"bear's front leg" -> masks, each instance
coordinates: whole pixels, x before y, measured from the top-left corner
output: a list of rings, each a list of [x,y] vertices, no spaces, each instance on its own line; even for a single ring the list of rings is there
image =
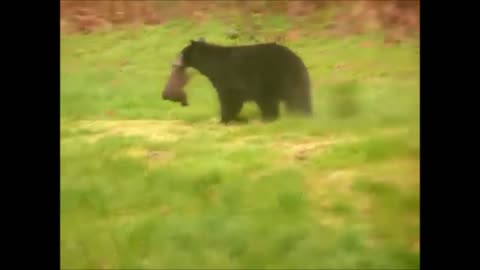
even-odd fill
[[[239,100],[236,96],[225,94],[221,94],[219,95],[220,101],[220,105],[221,113],[220,118],[221,118],[220,122],[223,124],[226,124],[232,121],[237,121],[244,122],[247,120],[246,119],[238,117],[238,115],[241,110],[243,106],[243,100]]]

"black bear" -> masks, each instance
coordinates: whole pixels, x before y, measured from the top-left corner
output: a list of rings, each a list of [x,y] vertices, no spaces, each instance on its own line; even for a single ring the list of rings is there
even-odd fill
[[[182,88],[187,83],[187,79],[184,68],[192,67],[208,78],[216,90],[220,101],[221,117],[221,123],[225,124],[233,120],[240,120],[238,115],[242,108],[244,102],[251,101],[256,102],[265,121],[278,119],[280,102],[285,102],[288,111],[305,115],[313,114],[311,99],[310,80],[308,72],[302,60],[294,53],[284,46],[274,43],[270,43],[239,46],[222,46],[208,43],[204,41],[192,41],[181,52],[168,83],[163,93],[163,99],[178,101],[187,100]]]

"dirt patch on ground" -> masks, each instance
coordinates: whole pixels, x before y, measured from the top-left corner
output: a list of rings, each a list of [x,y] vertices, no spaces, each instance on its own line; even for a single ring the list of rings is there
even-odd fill
[[[154,150],[138,147],[132,147],[134,148],[125,149],[119,152],[114,156],[117,158],[127,157],[144,160],[147,164],[148,167],[153,167],[162,165],[174,159],[176,155],[174,151]]]
[[[277,137],[271,137],[271,134],[259,135],[238,136],[233,134],[242,129],[242,126],[228,126],[220,128],[216,122],[197,124],[191,124],[180,121],[164,120],[99,120],[95,121],[80,121],[75,123],[71,128],[75,129],[88,130],[90,133],[80,136],[92,144],[102,138],[110,136],[136,136],[141,137],[153,142],[175,142],[186,138],[202,136],[211,137],[222,137],[226,135],[228,136],[218,142],[229,148],[240,148],[246,145],[254,144],[266,146],[274,151],[279,152],[281,165],[301,162],[308,159],[312,155],[318,155],[336,145],[355,142],[366,138],[370,136],[368,133],[360,136],[346,135],[314,136],[308,136],[281,134]],[[138,158],[145,158],[150,162],[161,162],[174,158],[174,154],[168,152],[156,151],[140,148],[124,150],[120,155]],[[373,132],[375,135],[390,136],[399,134],[409,131],[404,129],[387,129]]]
[[[86,136],[87,141],[93,143],[102,138],[108,136],[140,136],[152,141],[172,142],[176,141],[182,137],[188,135],[193,128],[180,121],[136,120],[106,121],[108,120],[99,120],[95,121],[79,121],[77,127],[90,130],[97,134]]]
[[[242,125],[235,126],[235,125],[219,128],[217,123],[213,122],[206,124],[191,124],[180,121],[172,120],[96,120],[92,121],[88,120],[83,120],[75,123],[71,128],[78,129],[88,130],[95,134],[89,134],[87,138],[91,143],[95,142],[99,139],[108,136],[140,136],[152,141],[176,141],[185,137],[198,135],[199,133],[208,133],[212,135],[222,135],[236,132],[242,128]],[[325,148],[334,144],[352,142],[361,138],[350,136],[320,137],[316,136],[296,137],[297,136],[287,139],[268,139],[272,147],[295,153],[303,153],[325,149]],[[261,135],[236,137],[231,142],[235,145],[240,145],[258,140],[263,140]],[[407,131],[403,129],[389,129],[378,131],[383,135],[393,135]]]
[[[323,172],[322,174],[313,173],[308,176],[306,182],[307,188],[314,197],[321,197],[332,192],[338,192],[344,194],[351,192],[351,187],[354,180],[360,177],[365,177],[372,178],[372,181],[384,181],[389,183],[402,190],[409,190],[412,186],[419,185],[419,162],[417,159],[405,160],[400,159],[397,160],[365,165],[357,166],[353,168]]]
[[[375,181],[386,182],[393,185],[401,190],[409,191],[412,187],[419,188],[420,174],[420,164],[418,159],[407,159],[403,160],[401,159],[399,160],[391,161],[373,165],[367,165],[359,169],[361,172],[361,176],[373,178]]]
[[[356,139],[352,137],[343,137],[341,138],[305,138],[298,141],[286,141],[274,143],[272,147],[282,150],[286,155],[286,159],[300,160],[304,160],[308,158],[312,153],[320,153],[332,146],[340,143],[344,143]]]
[[[351,187],[353,180],[358,174],[357,170],[350,169],[348,170],[338,170],[329,172],[319,175],[313,175],[307,178],[306,184],[312,195],[319,197],[326,196],[328,193],[337,192],[345,194],[351,191]]]
[[[141,148],[132,148],[125,150],[118,154],[122,156],[127,156],[135,158],[144,158],[155,161],[169,160],[175,157],[175,153],[168,151],[152,150]]]
[[[214,122],[206,124],[190,124],[182,121],[170,120],[100,120],[90,121],[85,120],[81,121],[78,121],[73,128],[88,130],[95,134],[84,137],[90,142],[94,143],[99,139],[109,136],[138,136],[154,142],[174,142],[187,137],[199,135],[199,132],[218,135],[231,133],[242,127],[240,126],[227,126],[221,129],[218,128],[218,124]]]
[[[281,150],[285,155],[285,159],[299,161],[308,159],[310,155],[321,153],[335,145],[349,143],[357,142],[365,139],[368,135],[361,136],[343,135],[340,136],[318,137],[314,136],[276,141],[271,144],[272,148]],[[375,135],[388,136],[394,136],[409,131],[405,129],[384,129],[386,130],[381,130]]]

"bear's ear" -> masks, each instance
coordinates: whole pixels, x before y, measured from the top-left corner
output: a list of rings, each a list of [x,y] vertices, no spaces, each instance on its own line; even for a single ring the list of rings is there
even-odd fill
[[[205,38],[201,37],[196,40],[190,40],[190,44],[192,45],[196,43],[203,43],[205,42]]]

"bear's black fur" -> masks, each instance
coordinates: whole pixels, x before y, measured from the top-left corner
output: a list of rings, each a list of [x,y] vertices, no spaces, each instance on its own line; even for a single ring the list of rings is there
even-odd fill
[[[239,120],[238,115],[242,108],[244,102],[249,101],[256,102],[261,111],[263,120],[276,120],[279,115],[279,103],[284,101],[288,111],[308,115],[313,114],[311,99],[310,80],[308,72],[302,60],[288,48],[274,43],[239,46],[221,46],[207,43],[203,41],[191,41],[191,43],[181,51],[181,64],[186,67],[192,67],[208,78],[216,90],[219,98],[221,111],[221,123],[227,123],[233,120]]]

